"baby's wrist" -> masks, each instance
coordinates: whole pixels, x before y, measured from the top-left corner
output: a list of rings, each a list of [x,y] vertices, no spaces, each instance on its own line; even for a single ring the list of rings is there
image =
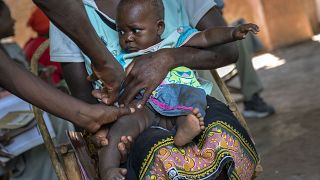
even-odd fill
[[[238,40],[238,39],[236,35],[236,33],[237,27],[233,27],[231,30],[231,36],[232,40]]]

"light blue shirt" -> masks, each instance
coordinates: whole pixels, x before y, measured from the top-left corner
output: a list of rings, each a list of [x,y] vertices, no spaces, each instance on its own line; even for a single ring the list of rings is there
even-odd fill
[[[91,62],[89,58],[85,55],[73,41],[52,24],[50,24],[50,51],[51,61],[62,62],[85,62],[86,67],[88,74],[92,74],[91,66]],[[106,15],[99,11],[94,1],[95,0],[83,0],[84,5],[90,21],[98,35],[102,40],[107,48],[115,57],[120,54],[121,49],[120,48],[118,36],[118,32],[107,25],[104,21],[112,22],[114,25],[115,21]],[[185,26],[189,26],[189,19],[185,8],[183,3],[192,3],[205,6],[208,8],[208,4],[204,4],[198,0],[162,0],[165,8],[165,30],[161,37],[164,39],[167,37],[179,27]],[[99,81],[95,85],[97,89],[100,85]],[[201,12],[205,14],[205,11]],[[198,12],[197,16],[200,16]]]
[[[174,30],[170,35],[165,38],[160,42],[146,49],[140,50],[136,52],[128,53],[123,52],[123,51],[116,57],[117,61],[121,64],[124,69],[126,69],[133,60],[136,57],[153,52],[166,48],[177,48],[182,46],[193,36],[199,31],[189,26],[184,26],[186,27],[180,27]]]
[[[51,61],[62,62],[84,62],[84,58],[82,53],[78,46],[68,37],[56,27],[52,24],[50,24],[50,51]],[[99,35],[103,35],[109,38],[102,38],[103,42],[108,42],[113,41],[112,45],[106,43],[109,51],[115,56],[119,53],[120,47],[118,44],[118,36],[117,32],[113,30],[108,27],[105,27],[105,23],[102,22],[100,17],[97,13],[97,11],[100,12],[95,4],[94,0],[83,0],[85,7],[91,22],[95,29]],[[184,7],[182,3],[183,0],[163,0],[165,8],[165,22],[166,26],[162,37],[163,39],[169,36],[171,32],[182,26],[189,26],[189,20]],[[115,21],[106,15],[101,12],[101,14],[111,22],[115,23]],[[197,0],[187,0],[190,1],[199,1]]]
[[[50,53],[52,61],[65,62],[85,62],[86,69],[88,74],[92,74],[91,63],[90,59],[83,53],[81,51],[69,38],[60,31],[53,25],[51,23],[50,28]],[[118,32],[107,25],[105,22],[108,22],[115,25],[115,21],[100,11],[98,9],[94,1],[92,0],[84,0],[85,9],[88,15],[90,21],[96,32],[107,48],[115,57],[119,55],[121,50],[119,43]],[[165,9],[165,22],[166,26],[162,38],[166,38],[167,37],[180,26],[189,26],[189,20],[184,7],[183,6],[182,0],[163,0],[164,5]],[[98,81],[95,86],[100,86]]]
[[[224,7],[224,0],[215,0],[216,5],[219,9],[223,9]]]

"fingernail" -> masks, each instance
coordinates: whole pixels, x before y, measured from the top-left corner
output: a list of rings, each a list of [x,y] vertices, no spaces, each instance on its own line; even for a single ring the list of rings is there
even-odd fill
[[[108,99],[106,98],[102,98],[102,101],[106,104],[108,104]]]
[[[101,144],[104,146],[108,145],[108,142],[104,140],[100,142],[102,143]]]
[[[124,138],[125,140],[125,136],[121,136],[120,140],[121,138],[121,140],[122,142]]]
[[[142,107],[141,103],[140,105],[139,103],[137,106],[138,109],[141,109]]]
[[[124,149],[125,151],[125,146],[122,144],[120,144],[119,147],[119,149],[123,151]]]
[[[134,113],[135,111],[135,109],[134,108],[130,108],[131,113]]]
[[[124,104],[121,104],[120,107],[124,107]]]

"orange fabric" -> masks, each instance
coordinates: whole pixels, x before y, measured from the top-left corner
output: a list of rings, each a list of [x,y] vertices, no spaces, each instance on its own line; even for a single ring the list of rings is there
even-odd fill
[[[39,34],[40,34],[44,35],[49,33],[49,20],[45,14],[38,8],[36,7],[32,13],[31,16],[28,21],[27,25],[31,27],[33,30]]]

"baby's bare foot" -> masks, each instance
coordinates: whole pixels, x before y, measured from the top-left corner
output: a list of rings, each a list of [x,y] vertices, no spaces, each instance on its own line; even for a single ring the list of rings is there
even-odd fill
[[[192,111],[192,113],[186,116],[184,116],[178,117],[177,122],[178,127],[177,128],[177,132],[174,138],[174,141],[177,146],[183,146],[188,143],[192,141],[201,131],[205,129],[204,123],[204,119],[199,111],[199,109],[198,108],[194,108]]]
[[[123,168],[112,168],[108,169],[106,173],[105,172],[103,176],[105,176],[100,178],[103,180],[125,180],[125,176],[127,172],[127,170]]]

